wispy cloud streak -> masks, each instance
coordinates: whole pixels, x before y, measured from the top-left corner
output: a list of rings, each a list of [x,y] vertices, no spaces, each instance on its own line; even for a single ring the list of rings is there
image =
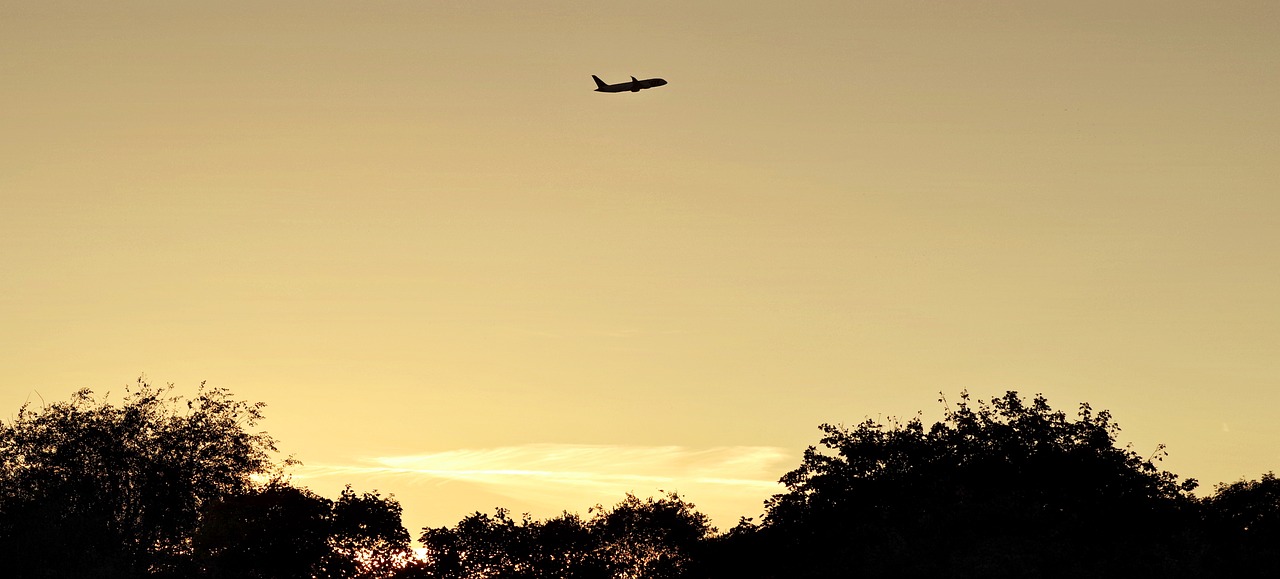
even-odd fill
[[[581,512],[596,504],[614,505],[629,491],[641,496],[656,496],[661,491],[675,491],[690,500],[718,526],[729,527],[741,516],[760,516],[765,498],[785,490],[775,481],[795,464],[795,453],[779,447],[755,446],[709,447],[554,444],[529,444],[414,454],[372,456],[326,464],[311,462],[292,471],[297,481],[321,490],[352,483],[358,488],[375,488],[396,495],[405,507],[405,523],[411,528],[451,524],[469,512],[502,506],[544,517],[564,511]]]
[[[781,466],[789,458],[780,447],[724,447],[693,449],[677,446],[646,447],[609,445],[529,444],[485,449],[464,449],[422,454],[368,457],[346,465],[315,465],[300,468],[297,475],[301,478],[341,475],[382,475],[469,482],[497,486],[540,486],[549,484],[615,488],[636,485],[647,487],[656,484],[676,485],[683,484],[711,485],[758,490],[776,489]]]

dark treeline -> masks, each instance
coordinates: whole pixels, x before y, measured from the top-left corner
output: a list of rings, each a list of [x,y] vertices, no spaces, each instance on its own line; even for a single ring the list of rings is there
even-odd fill
[[[936,424],[867,421],[855,426],[822,425],[821,445],[809,448],[797,468],[781,477],[786,490],[767,501],[762,521],[744,519],[724,533],[712,528],[706,516],[675,492],[645,500],[629,494],[615,505],[538,520],[501,510],[470,515],[451,527],[425,528],[417,539],[427,556],[416,558],[396,499],[346,488],[335,501],[293,485],[286,474],[292,460],[276,461],[275,440],[255,429],[263,406],[236,400],[224,389],[202,387],[191,401],[139,380],[115,406],[83,390],[68,401],[20,409],[12,421],[0,423],[0,576],[19,578],[382,578],[409,579],[482,578],[976,577],[1280,577],[1280,484],[1273,475],[1218,486],[1209,497],[1196,497],[1194,482],[1158,468],[1163,448],[1148,458],[1117,444],[1118,427],[1109,414],[1082,404],[1074,416],[1051,409],[1043,397],[1025,400],[1012,392],[985,402],[962,396]]]

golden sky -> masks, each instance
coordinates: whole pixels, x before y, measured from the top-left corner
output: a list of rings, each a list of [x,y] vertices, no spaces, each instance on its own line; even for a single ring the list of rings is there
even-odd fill
[[[725,528],[759,507],[824,422],[856,423],[869,416],[939,414],[938,393],[1042,392],[1060,409],[1083,401],[1112,410],[1139,453],[1168,443],[1167,468],[1211,485],[1280,468],[1280,4],[1273,1],[481,2],[71,2],[0,0],[0,404],[10,416],[25,400],[62,399],[79,387],[119,391],[141,373],[190,394],[201,379],[270,405],[264,427],[305,464],[297,478],[331,497],[346,483],[397,494],[411,531],[500,505],[540,516],[678,489]],[[594,93],[591,73],[611,82],[663,76],[670,85],[634,94]]]

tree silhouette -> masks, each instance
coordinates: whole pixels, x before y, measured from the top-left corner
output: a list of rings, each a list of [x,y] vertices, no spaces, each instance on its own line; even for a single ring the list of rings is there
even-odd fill
[[[1215,555],[1214,567],[1221,570],[1224,575],[1263,577],[1280,576],[1280,481],[1271,471],[1256,480],[1243,480],[1228,484],[1218,484],[1215,495],[1205,500],[1206,521]]]
[[[410,563],[413,555],[410,546],[410,535],[401,523],[402,507],[393,497],[382,498],[376,491],[357,494],[348,484],[337,501],[332,504],[329,532],[329,545],[332,551],[333,568],[330,573],[337,577],[352,578],[379,578],[391,576]]]
[[[358,495],[348,486],[337,501],[331,501],[304,489],[297,489],[277,479],[257,490],[223,498],[210,505],[194,538],[195,555],[200,568],[210,579],[253,577],[316,579],[376,578],[392,576],[410,562],[409,535],[400,522],[400,505],[392,499],[384,499],[373,493]]]
[[[345,488],[335,501],[292,485],[272,457],[276,442],[255,428],[263,406],[233,399],[227,390],[203,386],[191,401],[138,380],[116,406],[84,389],[65,402],[21,408],[12,422],[0,423],[0,575],[6,578],[401,579],[521,578],[622,579],[836,577],[851,576],[955,578],[1041,577],[1280,577],[1280,482],[1274,474],[1217,486],[1214,495],[1199,500],[1191,494],[1197,483],[1158,468],[1164,447],[1145,457],[1117,443],[1119,428],[1109,413],[1081,404],[1073,417],[1052,409],[1042,395],[1026,401],[1013,392],[981,402],[962,394],[954,408],[944,403],[943,419],[927,427],[919,416],[906,421],[864,421],[854,427],[822,424],[820,445],[807,448],[800,465],[780,478],[787,490],[766,501],[766,517],[759,523],[746,519],[720,536],[696,507],[674,492],[643,500],[629,493],[617,504],[539,521],[498,508],[492,514],[474,513],[451,527],[422,529],[423,560],[413,557],[396,499]]]
[[[171,395],[172,386],[154,387],[139,379],[117,406],[96,398],[90,390],[81,390],[68,401],[49,404],[38,410],[24,404],[12,422],[0,424],[0,576],[65,578],[200,577],[388,577],[407,565],[410,538],[400,523],[400,506],[395,500],[372,493],[357,494],[348,487],[336,502],[291,486],[281,476],[284,465],[271,462],[276,442],[265,433],[249,431],[261,420],[263,404],[235,400],[226,389],[201,386],[193,401]]]
[[[428,553],[427,567],[432,577],[449,578],[477,577],[494,578],[557,577],[614,579],[679,577],[692,566],[701,543],[715,532],[705,516],[674,492],[657,499],[651,498],[642,500],[631,494],[612,508],[597,506],[589,510],[594,516],[588,521],[569,513],[544,521],[535,521],[526,514],[518,521],[511,518],[507,509],[498,508],[492,516],[477,512],[465,518],[453,527],[425,528],[421,540]]]
[[[193,541],[195,554],[200,567],[210,579],[261,578],[286,579],[310,579],[315,572],[322,569],[330,552],[328,541],[328,520],[332,507],[331,502],[311,492],[275,482],[261,489],[224,497],[211,503]]]
[[[701,543],[715,533],[707,516],[696,511],[694,505],[685,501],[674,491],[657,500],[651,497],[641,500],[629,492],[625,499],[607,511],[598,506],[594,509],[597,515],[590,525],[593,534],[597,535],[613,577],[623,579],[680,577],[690,568]]]
[[[531,546],[533,532],[531,519],[526,516],[518,522],[510,518],[508,509],[498,508],[492,516],[477,511],[463,519],[453,528],[425,528],[420,540],[429,553],[431,576],[446,579],[473,577],[481,578],[494,577],[510,578],[531,576],[533,550]]]
[[[187,573],[191,536],[198,524],[200,508],[207,502],[251,488],[251,476],[266,471],[275,445],[267,434],[246,432],[261,419],[262,405],[233,400],[225,389],[201,387],[196,399],[179,406],[180,398],[168,395],[172,387],[155,388],[139,379],[117,407],[96,399],[88,389],[77,392],[70,401],[53,403],[38,411],[24,404],[13,422],[0,425],[0,517],[0,564],[25,576],[134,576],[146,573]]]
[[[725,544],[770,576],[825,576],[863,573],[907,577],[1137,576],[1158,572],[1175,576],[1196,572],[1199,562],[1187,558],[1195,549],[1186,522],[1195,516],[1195,504],[1188,494],[1196,485],[1193,479],[1179,485],[1176,476],[1155,467],[1162,449],[1149,459],[1115,445],[1118,428],[1106,411],[1095,413],[1083,403],[1074,421],[1052,409],[1041,395],[1026,403],[1013,391],[1001,397],[975,403],[964,393],[955,409],[946,408],[943,420],[926,429],[919,417],[886,425],[869,420],[851,428],[822,424],[824,449],[809,447],[800,467],[781,477],[788,490],[768,501],[765,521],[754,533],[747,529]]]

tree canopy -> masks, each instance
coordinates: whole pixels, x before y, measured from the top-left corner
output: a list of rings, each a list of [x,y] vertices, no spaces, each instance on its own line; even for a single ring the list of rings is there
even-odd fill
[[[280,475],[290,460],[274,462],[275,442],[268,434],[252,430],[262,418],[263,404],[236,400],[226,389],[201,386],[194,400],[172,395],[173,386],[155,387],[139,379],[116,405],[83,389],[67,400],[37,407],[24,405],[11,422],[0,423],[0,572],[9,577],[269,577],[356,576],[370,557],[408,555],[409,536],[400,525],[398,502],[371,494],[357,495],[348,488],[336,503],[289,485]],[[249,554],[257,569],[253,573],[225,572]]]
[[[588,511],[594,515],[587,520],[569,512],[543,521],[535,521],[527,515],[516,521],[509,516],[509,511],[498,507],[492,516],[478,512],[463,519],[455,527],[425,528],[421,540],[429,555],[426,567],[434,578],[499,578],[550,577],[640,579],[682,578],[692,565],[701,545],[715,533],[707,517],[673,491],[660,498],[640,499],[631,494],[610,509],[599,505]]]
[[[919,417],[886,425],[869,419],[852,428],[823,424],[821,446],[806,449],[801,466],[780,478],[788,491],[770,498],[761,531],[770,539],[777,576],[814,576],[857,571],[906,576],[970,577],[1116,574],[1159,568],[1178,573],[1187,560],[1170,558],[1172,552],[1185,554],[1189,538],[1179,533],[1195,515],[1192,479],[1179,484],[1177,476],[1157,467],[1163,448],[1145,459],[1130,448],[1115,445],[1119,429],[1107,411],[1097,412],[1082,403],[1073,419],[1051,408],[1042,395],[1026,401],[1011,391],[1001,397],[976,402],[963,393],[955,407],[945,407],[943,419],[927,428]]]
[[[115,404],[84,389],[64,402],[22,407],[11,421],[0,424],[0,576],[21,578],[106,578],[185,577],[212,579],[360,578],[403,579],[523,578],[634,579],[869,576],[950,578],[1005,577],[1280,577],[1280,482],[1273,474],[1216,486],[1210,497],[1195,497],[1196,483],[1159,468],[1163,446],[1146,455],[1118,443],[1119,427],[1108,413],[1081,403],[1073,415],[1052,409],[1043,395],[1026,400],[1013,391],[984,401],[962,394],[953,406],[943,398],[943,419],[927,426],[919,415],[908,420],[864,421],[852,426],[822,424],[820,442],[805,451],[798,467],[780,477],[785,490],[766,501],[763,521],[743,520],[723,534],[676,491],[643,499],[629,493],[615,505],[538,520],[500,508],[467,516],[453,526],[421,529],[422,557],[413,556],[395,497],[344,488],[335,500],[291,484],[286,474],[291,459],[278,460],[275,439],[257,430],[264,405],[237,400],[225,389],[204,387],[190,400],[140,380]]]

